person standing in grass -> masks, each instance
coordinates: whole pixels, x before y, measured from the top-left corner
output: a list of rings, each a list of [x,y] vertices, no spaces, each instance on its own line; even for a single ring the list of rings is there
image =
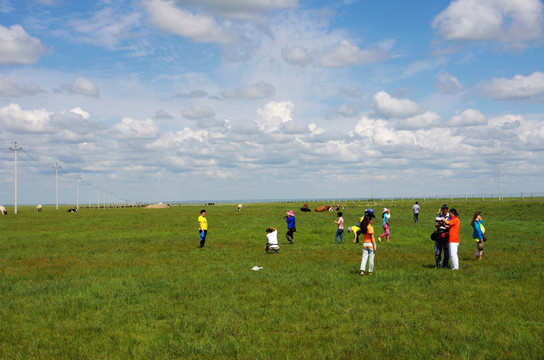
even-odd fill
[[[420,210],[420,205],[419,207],[418,201],[416,201],[412,209],[413,209],[414,222],[417,223],[418,223],[419,214]]]
[[[389,230],[389,226],[388,221],[390,217],[390,211],[388,208],[384,208],[382,214],[382,226],[384,230],[384,233],[379,236],[379,241],[381,242],[382,237],[386,237],[387,242],[389,242],[389,234],[390,234]]]
[[[291,243],[289,244],[294,244],[294,238],[293,240],[294,232],[296,232],[295,220],[295,216],[293,211],[291,210],[287,212],[287,216],[285,216],[285,219],[287,224],[287,228],[286,239]]]
[[[473,229],[473,239],[477,242],[477,247],[475,255],[477,260],[481,260],[483,255],[483,251],[485,238],[485,226],[484,228],[481,212],[476,211],[471,222]]]
[[[435,224],[437,235],[434,248],[435,252],[435,262],[436,260],[435,268],[447,268],[448,266],[450,254],[449,253],[449,243],[448,239],[449,233],[449,225],[446,224],[451,218],[450,214],[448,211],[449,208],[447,204],[443,204],[439,210],[435,219]],[[442,257],[442,252],[443,254],[443,260]]]
[[[368,275],[372,275],[374,266],[374,259],[377,248],[374,236],[374,229],[372,225],[372,218],[375,217],[373,209],[367,209],[361,225],[363,236],[363,242],[362,259],[360,269],[360,274],[361,276],[365,274],[366,265],[368,260],[369,265],[368,268]]]
[[[444,223],[449,226],[449,250],[451,261],[451,270],[459,270],[458,248],[459,244],[459,239],[460,221],[458,217],[459,215],[456,209],[454,207],[449,211],[451,218],[450,220],[443,220]]]
[[[205,210],[201,210],[200,215],[198,218],[199,227],[200,241],[200,248],[204,248],[206,236],[207,235],[208,223],[206,216],[206,212]]]
[[[337,230],[336,234],[335,239],[336,244],[338,244],[338,238],[340,237],[343,245],[344,243],[343,233],[344,231],[344,224],[343,213],[341,212],[337,212],[338,220],[334,220],[334,221],[337,225]]]

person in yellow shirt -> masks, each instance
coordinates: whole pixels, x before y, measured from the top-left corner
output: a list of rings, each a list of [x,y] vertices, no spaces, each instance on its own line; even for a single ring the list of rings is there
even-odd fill
[[[347,228],[348,233],[353,233],[354,235],[354,239],[353,243],[359,243],[359,235],[363,234],[362,233],[360,227],[359,227],[355,225]]]
[[[207,233],[208,226],[208,222],[206,216],[206,212],[205,210],[201,210],[200,214],[201,214],[198,218],[199,227],[200,239],[200,248],[203,248],[204,246]]]

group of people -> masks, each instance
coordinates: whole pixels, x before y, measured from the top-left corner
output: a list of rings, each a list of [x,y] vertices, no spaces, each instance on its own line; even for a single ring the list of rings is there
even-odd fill
[[[450,209],[445,203],[439,210],[435,219],[435,230],[431,237],[435,242],[435,268],[448,268],[451,260],[451,270],[459,270],[459,261],[458,254],[460,222],[458,211],[454,208]],[[358,224],[347,228],[347,232],[355,234],[353,243],[359,243],[359,236],[363,234],[363,251],[360,269],[360,275],[365,275],[366,267],[368,262],[368,275],[372,275],[374,266],[374,257],[377,249],[374,234],[373,220],[376,216],[373,209],[367,208]],[[477,211],[474,215],[471,224],[473,228],[473,239],[477,242],[476,259],[481,260],[483,255],[484,243],[487,240],[481,212]],[[294,213],[291,209],[284,218],[287,225],[286,239],[290,244],[294,244],[294,234],[296,230],[296,221]],[[267,242],[265,248],[267,253],[271,250],[278,254],[279,248],[276,228],[270,227],[266,229]],[[201,210],[198,220],[200,237],[200,247],[204,248],[208,226],[205,210]],[[344,245],[344,221],[342,212],[337,212],[338,219],[333,221],[337,226],[335,238],[336,245],[341,241]],[[382,226],[384,231],[378,239],[386,238],[389,243],[389,227],[390,211],[387,207],[382,210]],[[414,222],[418,222],[420,208],[417,201],[413,208]]]
[[[452,270],[459,270],[459,260],[458,256],[459,236],[460,225],[459,214],[455,208],[449,209],[448,205],[444,204],[439,210],[435,219],[435,224],[436,230],[431,237],[435,242],[435,269],[451,267]],[[472,218],[471,225],[473,228],[473,238],[477,244],[477,248],[475,256],[477,260],[481,260],[483,255],[484,243],[487,239],[485,235],[485,228],[483,224],[482,216],[481,212],[477,211]],[[452,264],[448,264],[450,260]]]

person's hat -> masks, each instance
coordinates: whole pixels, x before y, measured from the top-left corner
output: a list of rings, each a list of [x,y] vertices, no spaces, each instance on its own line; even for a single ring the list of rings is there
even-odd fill
[[[456,209],[454,208],[450,209],[450,214],[452,214],[456,216],[460,216],[459,215]]]
[[[291,216],[295,216],[293,211],[291,210],[287,212],[287,215]]]
[[[388,208],[384,208],[382,212],[382,214],[389,211],[389,209]]]
[[[348,233],[351,233],[352,231],[352,227],[348,227],[347,229]]]
[[[448,209],[449,208],[447,204],[443,204],[441,208],[442,209]]]
[[[374,210],[371,208],[369,208],[365,210],[365,214],[372,218],[373,217],[375,217]]]

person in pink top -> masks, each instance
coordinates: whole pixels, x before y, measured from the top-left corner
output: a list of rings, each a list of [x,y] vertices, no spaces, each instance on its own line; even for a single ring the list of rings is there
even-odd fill
[[[334,221],[337,225],[337,230],[336,234],[335,239],[336,244],[338,244],[338,238],[340,237],[343,245],[344,243],[343,233],[344,231],[344,224],[343,213],[341,212],[337,212],[338,220],[334,220]]]

